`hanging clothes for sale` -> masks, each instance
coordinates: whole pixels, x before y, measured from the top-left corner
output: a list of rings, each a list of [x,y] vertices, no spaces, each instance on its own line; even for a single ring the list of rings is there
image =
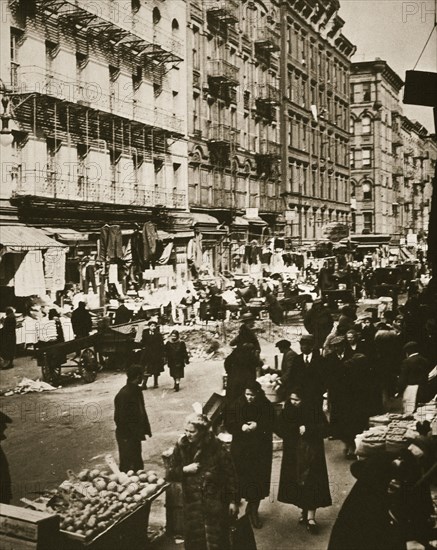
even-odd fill
[[[100,235],[100,250],[99,259],[103,261],[109,261],[118,259],[122,259],[123,255],[122,238],[121,230],[119,225],[114,225],[110,226],[106,224],[101,228]]]
[[[140,271],[144,271],[145,267],[144,248],[144,243],[143,234],[140,230],[136,229],[133,233],[131,239],[131,243],[132,265]]]
[[[44,273],[46,290],[50,291],[54,294],[58,291],[64,290],[65,282],[66,249],[50,248],[44,253]]]
[[[169,262],[173,249],[173,242],[169,242],[164,248],[164,249],[161,255],[157,261],[157,264],[161,265],[165,265]]]
[[[285,240],[282,238],[275,238],[274,241],[275,241],[274,243],[275,249],[285,249]]]
[[[42,254],[40,250],[28,251],[22,259],[21,254],[14,254],[14,261],[16,266],[15,277],[15,296],[30,296],[35,295],[42,296],[46,294]]]
[[[270,247],[265,246],[262,248],[261,255],[261,263],[268,265],[270,264],[271,256],[272,258],[272,252],[270,248]]]
[[[149,221],[144,224],[143,229],[143,236],[144,256],[144,261],[149,262],[154,258],[156,251],[156,244],[158,237],[156,227],[153,223]]]

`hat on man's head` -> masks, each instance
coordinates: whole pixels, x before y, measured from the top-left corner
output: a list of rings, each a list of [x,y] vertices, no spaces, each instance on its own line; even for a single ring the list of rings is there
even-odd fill
[[[290,348],[291,347],[291,343],[290,341],[285,339],[282,339],[277,342],[276,341],[275,347],[279,348],[284,347]]]
[[[345,337],[343,336],[336,336],[331,340],[331,344],[334,345],[336,345],[345,343]]]
[[[307,335],[302,335],[299,342],[301,343],[305,342],[309,344],[314,344],[315,340],[313,335],[309,334]]]
[[[248,312],[247,312],[240,316],[240,321],[244,321],[255,320],[255,317],[252,313]]]

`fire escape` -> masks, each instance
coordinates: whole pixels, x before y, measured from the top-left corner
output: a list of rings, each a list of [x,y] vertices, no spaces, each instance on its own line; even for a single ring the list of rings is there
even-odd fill
[[[14,115],[24,132],[45,137],[53,143],[53,151],[62,143],[74,143],[86,153],[91,148],[110,153],[111,162],[116,162],[123,153],[134,159],[135,170],[148,159],[156,166],[164,163],[171,141],[178,140],[184,135],[183,120],[167,112],[136,101],[133,94],[103,93],[101,89],[85,81],[82,84],[70,76],[48,71],[46,67],[20,66],[12,77],[10,94]],[[32,12],[36,18],[44,19],[46,25],[54,25],[66,34],[74,32],[76,44],[86,45],[90,39],[96,39],[107,54],[109,60],[121,58],[131,65],[139,82],[146,71],[159,86],[167,64],[180,63],[183,58],[183,45],[172,36],[153,29],[136,16],[134,12],[121,12],[119,3],[88,2],[84,0],[34,0]],[[108,181],[80,173],[72,180],[34,172],[25,174],[22,185],[17,187],[17,199],[33,197],[32,202],[49,198],[131,206],[141,208],[162,204],[175,208],[185,208],[185,196],[161,191],[140,192],[134,184],[124,184],[114,178]],[[79,52],[76,56],[77,64],[87,64],[87,55]],[[11,9],[21,10],[23,1],[10,0]],[[112,67],[115,76],[119,69]]]

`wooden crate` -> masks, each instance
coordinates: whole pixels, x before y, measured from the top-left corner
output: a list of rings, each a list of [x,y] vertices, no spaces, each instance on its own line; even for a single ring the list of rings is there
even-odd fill
[[[44,550],[55,550],[59,549],[59,518],[57,515],[9,505],[3,504],[0,507],[0,548],[4,549],[23,550],[31,549]]]

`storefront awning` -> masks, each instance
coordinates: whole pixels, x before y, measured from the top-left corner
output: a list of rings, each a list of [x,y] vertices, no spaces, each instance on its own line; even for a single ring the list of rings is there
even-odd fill
[[[47,236],[43,230],[37,228],[17,225],[18,226],[0,226],[0,246],[3,247],[1,251],[2,254],[9,253],[19,253],[28,250],[44,250],[50,248],[68,248],[67,246]]]
[[[193,226],[198,225],[203,225],[216,226],[219,224],[218,220],[214,217],[208,214],[204,213],[191,213],[191,214],[193,221]]]
[[[261,226],[266,226],[269,224],[268,223],[258,216],[250,217],[244,216],[243,219],[247,221],[249,224]]]
[[[232,226],[235,227],[249,227],[249,221],[246,219],[240,216],[236,216],[236,217],[232,223]]]
[[[74,241],[74,242],[81,241],[87,241],[89,236],[88,233],[82,233],[72,229],[68,228],[53,228],[50,227],[41,229],[49,236],[54,236],[61,241],[65,241],[69,242]]]

